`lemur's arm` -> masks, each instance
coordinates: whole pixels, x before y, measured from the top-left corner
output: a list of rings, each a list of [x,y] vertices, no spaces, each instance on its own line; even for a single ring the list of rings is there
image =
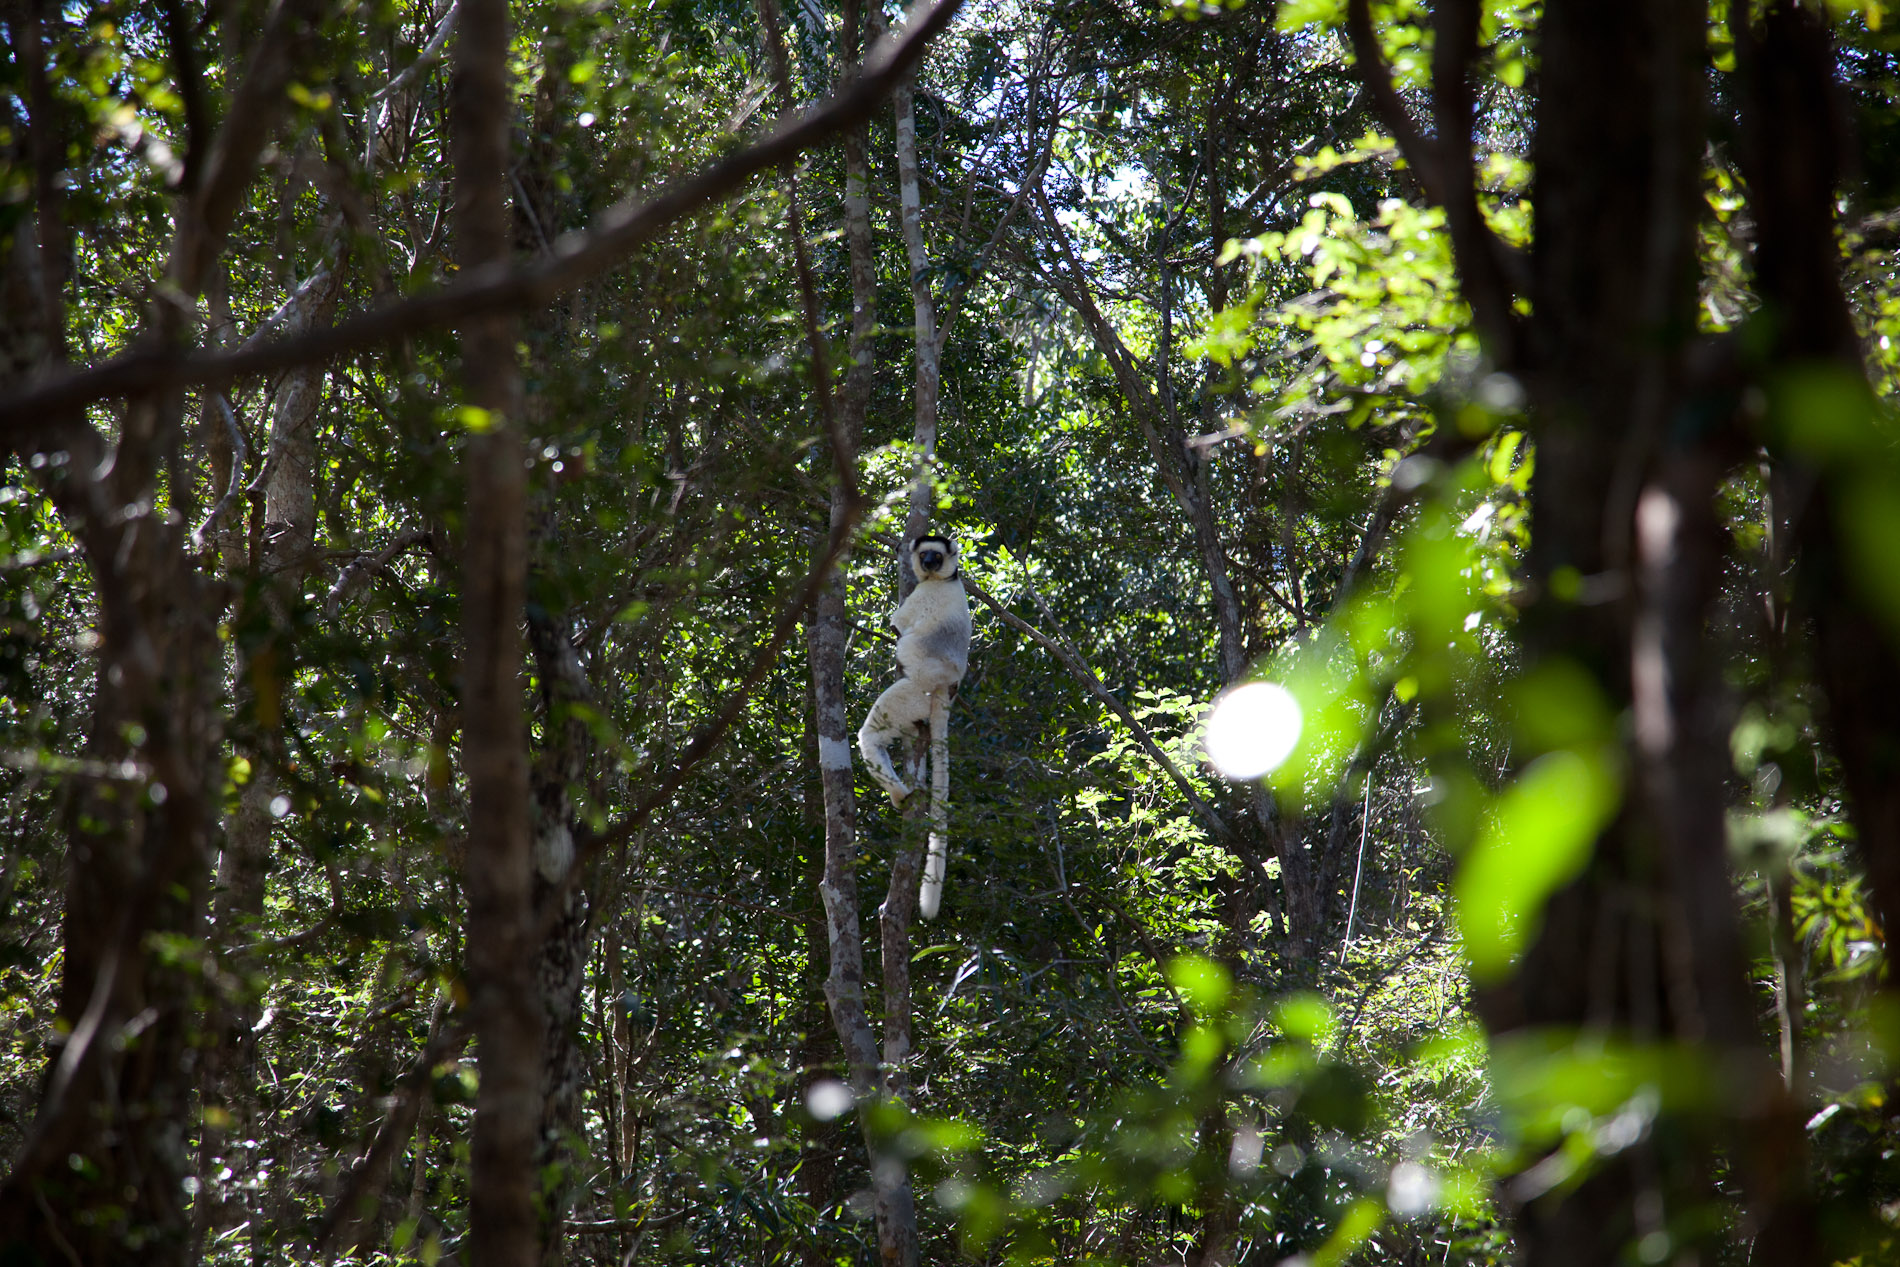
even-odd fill
[[[920,583],[892,614],[890,620],[900,633],[906,633],[916,623],[924,604],[923,596],[924,586]]]

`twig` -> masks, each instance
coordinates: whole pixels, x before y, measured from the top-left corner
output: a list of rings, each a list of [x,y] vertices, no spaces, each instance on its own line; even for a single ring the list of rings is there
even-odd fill
[[[459,0],[454,1],[429,40],[418,53],[417,57],[406,68],[368,98],[368,102],[383,102],[411,86],[423,72],[440,60],[448,38],[455,26],[460,15]]]
[[[795,161],[788,157],[781,167],[787,186],[787,230],[791,243],[811,363],[814,399],[834,455],[850,452],[842,433],[831,393],[831,374],[811,261],[803,223]],[[791,116],[793,95],[777,0],[758,0],[757,6],[766,31],[769,54],[784,116]],[[846,502],[855,502],[860,496],[853,462],[836,462],[836,472]]]
[[[49,550],[29,550],[0,560],[0,575],[10,574],[44,566],[68,562],[80,557],[80,551],[75,548],[62,548]]]
[[[604,849],[630,840],[656,811],[676,794],[693,770],[715,751],[750,703],[754,692],[782,657],[784,646],[823,588],[849,545],[867,504],[861,497],[844,502],[844,513],[833,527],[825,553],[780,613],[772,633],[720,711],[691,737],[672,772],[621,821],[601,833],[588,833],[578,843],[573,860],[559,882],[544,896],[539,924],[529,944],[536,944],[548,935],[589,862]],[[849,454],[840,454],[839,461],[850,461]]]
[[[1358,903],[1363,872],[1363,867],[1370,822],[1370,805],[1374,782],[1368,770],[1364,803],[1362,810],[1362,831],[1358,849],[1355,875],[1351,892],[1348,917],[1341,948],[1339,962],[1343,966],[1352,938],[1352,930]]]

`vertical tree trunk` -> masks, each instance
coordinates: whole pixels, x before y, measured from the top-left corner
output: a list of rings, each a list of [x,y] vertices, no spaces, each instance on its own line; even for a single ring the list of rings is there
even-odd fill
[[[467,520],[463,580],[463,731],[470,811],[465,881],[468,898],[467,976],[481,1072],[471,1153],[470,1260],[476,1267],[528,1267],[540,1254],[533,1163],[538,1133],[544,1016],[536,995],[530,933],[532,879],[526,734],[521,704],[521,651],[518,628],[525,592],[525,477],[512,320],[490,316],[463,326],[463,375],[469,404],[481,413],[466,446]],[[511,95],[507,72],[509,23],[506,0],[463,0],[451,108],[457,254],[468,272],[505,262],[509,231],[504,196]]]
[[[843,1051],[828,1020],[824,994],[827,960],[826,917],[822,907],[809,910],[801,925],[806,959],[800,992],[803,997],[802,1035],[795,1051],[795,1094],[807,1104],[814,1086],[833,1079]],[[802,810],[808,847],[803,859],[801,887],[806,892],[822,889],[825,865],[826,805],[824,772],[819,762],[820,741],[815,689],[808,689],[806,727],[800,753],[804,787]],[[820,1217],[837,1205],[836,1172],[845,1137],[839,1121],[813,1121],[805,1127],[800,1167],[802,1193],[808,1205]],[[835,1247],[824,1244],[815,1226],[801,1256],[807,1267],[829,1267],[835,1260]]]
[[[1523,624],[1528,664],[1574,663],[1590,672],[1614,708],[1627,704],[1635,722],[1624,811],[1601,837],[1585,875],[1550,901],[1539,933],[1510,979],[1477,992],[1480,1011],[1501,1040],[1530,1028],[1589,1029],[1638,1042],[1673,1040],[1703,1054],[1722,1081],[1720,1122],[1668,1105],[1648,1139],[1600,1162],[1582,1183],[1551,1192],[1519,1180],[1518,1235],[1525,1261],[1538,1267],[1580,1267],[1612,1260],[1714,1198],[1704,1166],[1668,1164],[1665,1148],[1706,1157],[1726,1129],[1749,1202],[1748,1232],[1762,1261],[1810,1262],[1803,1201],[1788,1186],[1787,1162],[1798,1172],[1802,1138],[1759,1047],[1723,843],[1724,736],[1707,626],[1722,561],[1714,498],[1727,458],[1717,429],[1683,426],[1683,418],[1719,418],[1733,391],[1691,355],[1696,297],[1695,235],[1703,130],[1700,114],[1705,8],[1693,0],[1625,7],[1552,0],[1540,31],[1542,67],[1534,149],[1536,224],[1527,348],[1539,462],[1532,489],[1532,590],[1548,596],[1559,573],[1630,576],[1634,587],[1624,603],[1582,606],[1545,596],[1527,610]],[[1441,102],[1459,86],[1434,84]]]
[[[0,1189],[0,1256],[49,1261],[182,1263],[192,1256],[183,1182],[190,1170],[181,1129],[198,1075],[191,1058],[195,979],[153,951],[152,935],[200,936],[219,769],[215,700],[220,676],[214,620],[223,598],[193,565],[182,526],[153,509],[158,474],[170,470],[178,487],[183,394],[172,389],[130,401],[113,449],[76,413],[47,429],[67,456],[44,467],[48,491],[82,546],[98,588],[98,673],[86,758],[104,775],[77,779],[66,808],[70,842],[60,1013],[64,1038],[50,1066],[37,1115]],[[180,201],[163,290],[147,315],[145,337],[162,349],[188,340],[193,311],[265,141],[280,117],[292,68],[309,51],[314,3],[291,0],[272,9],[216,141],[218,163],[194,177]],[[4,332],[6,356],[34,355],[34,369],[60,355],[64,319],[56,272],[40,268],[35,323]],[[36,188],[50,186],[63,149],[41,133]],[[55,203],[42,196],[36,207],[40,245],[61,242]],[[33,23],[28,79],[45,74],[44,51]],[[31,121],[36,132],[54,123],[44,108]]]
[[[899,178],[900,222],[907,257],[914,318],[914,445],[920,468],[911,490],[904,535],[906,544],[929,529],[936,490],[932,479],[939,424],[940,369],[935,305],[930,281],[931,267],[922,224],[919,162],[917,153],[913,74],[900,81],[892,95],[895,117],[895,146]],[[908,575],[908,561],[900,547],[900,601],[916,581]]]
[[[591,694],[565,620],[541,601],[529,604],[527,626],[541,691],[546,740],[532,771],[535,923],[549,922],[548,930],[536,950],[536,981],[544,1018],[541,1120],[535,1171],[543,1176],[542,1257],[544,1267],[556,1267],[566,1259],[563,1227],[575,1188],[572,1141],[582,1133],[580,1094],[586,1076],[577,1042],[581,994],[590,930],[583,888],[563,884],[576,855],[571,786],[584,778],[592,743],[587,724],[576,708],[590,704]]]
[[[264,490],[262,547],[255,560],[230,559],[233,585],[244,586],[259,605],[239,615],[232,697],[256,726],[252,743],[239,738],[235,749],[248,759],[251,771],[226,826],[212,902],[213,919],[221,942],[229,949],[249,935],[264,911],[265,883],[271,864],[272,803],[280,790],[271,768],[286,757],[276,737],[280,721],[281,689],[291,657],[286,591],[295,592],[308,572],[316,524],[313,432],[327,368],[319,364],[300,367],[284,375],[272,399],[270,442],[260,461],[271,473]],[[253,1096],[257,1007],[248,1000],[223,1019],[215,1042],[206,1052],[202,1095],[207,1106],[222,1107],[229,1116],[228,1128],[208,1114],[200,1146],[200,1188],[193,1220],[197,1242],[242,1219],[252,1204],[250,1173],[259,1156],[253,1148],[226,1155],[223,1144],[228,1129],[240,1139],[255,1138]],[[311,276],[273,315],[272,324],[293,335],[328,322],[342,288],[342,261]],[[253,1214],[252,1240],[259,1243],[270,1233]],[[227,521],[243,522],[240,508],[226,509]],[[221,1182],[216,1176],[228,1166],[233,1178]],[[211,400],[207,408],[220,413],[225,406]]]
[[[844,653],[849,629],[844,578],[840,568],[819,594],[808,627],[808,654],[811,667],[818,755],[825,809],[825,863],[821,886],[830,964],[825,985],[827,1004],[843,1050],[851,1088],[858,1102],[872,1171],[880,1260],[884,1267],[908,1267],[916,1261],[916,1229],[903,1164],[872,1129],[866,1110],[881,1093],[877,1041],[864,1006],[863,939],[856,868],[854,767],[844,694]],[[850,362],[837,403],[836,437],[848,451],[834,455],[834,466],[853,468],[872,388],[876,295],[869,211],[866,130],[861,124],[845,132],[845,219],[853,304]],[[853,2],[844,12],[844,73],[854,71],[859,53],[859,9]],[[835,481],[831,494],[830,525],[834,534],[852,518],[851,490]],[[881,25],[874,5],[867,15],[873,39]]]

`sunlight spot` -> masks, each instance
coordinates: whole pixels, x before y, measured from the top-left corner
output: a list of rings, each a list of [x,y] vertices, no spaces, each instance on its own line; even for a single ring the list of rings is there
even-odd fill
[[[813,1117],[820,1121],[831,1121],[851,1109],[856,1099],[848,1086],[836,1080],[823,1080],[813,1084],[806,1093],[807,1108]]]
[[[1264,1140],[1258,1128],[1249,1124],[1237,1128],[1234,1132],[1230,1149],[1229,1173],[1237,1179],[1246,1179],[1257,1171],[1261,1162]]]
[[[1403,1218],[1413,1217],[1426,1212],[1436,1204],[1440,1188],[1439,1180],[1433,1172],[1416,1162],[1406,1161],[1395,1166],[1390,1173],[1387,1192],[1388,1204],[1393,1213]]]
[[[1225,693],[1215,703],[1207,721],[1204,745],[1209,762],[1225,777],[1239,781],[1256,779],[1283,765],[1300,738],[1302,718],[1298,702],[1282,685],[1259,681],[1244,684]]]

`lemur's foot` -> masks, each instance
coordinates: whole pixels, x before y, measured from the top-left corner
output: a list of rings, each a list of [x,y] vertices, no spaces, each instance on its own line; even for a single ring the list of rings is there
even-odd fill
[[[914,790],[907,788],[902,791],[888,791],[894,808],[901,810],[906,801]]]

